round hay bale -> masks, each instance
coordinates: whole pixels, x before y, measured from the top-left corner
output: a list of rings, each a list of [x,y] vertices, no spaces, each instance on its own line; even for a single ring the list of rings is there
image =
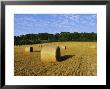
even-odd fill
[[[39,47],[42,47],[42,45],[39,45]]]
[[[66,46],[61,46],[61,48],[66,50]]]
[[[25,52],[33,52],[33,47],[26,47],[25,50]]]
[[[41,53],[41,61],[44,62],[55,62],[60,59],[60,48],[57,46],[46,46],[42,48]]]

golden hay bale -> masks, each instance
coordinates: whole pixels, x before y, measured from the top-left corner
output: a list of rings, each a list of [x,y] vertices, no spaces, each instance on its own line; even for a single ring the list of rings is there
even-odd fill
[[[42,47],[42,45],[39,45],[39,47]]]
[[[25,50],[25,52],[33,52],[33,47],[26,47]]]
[[[41,53],[41,61],[44,62],[55,62],[60,59],[60,48],[57,46],[46,46],[42,48]]]
[[[66,50],[66,46],[61,46],[59,47]]]

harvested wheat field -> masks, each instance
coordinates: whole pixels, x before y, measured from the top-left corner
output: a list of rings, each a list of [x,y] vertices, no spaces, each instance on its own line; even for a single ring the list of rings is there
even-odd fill
[[[14,75],[17,76],[96,76],[97,74],[97,43],[95,42],[54,42],[52,43],[45,43],[40,46],[38,46],[42,44],[27,45],[17,46],[14,47]],[[60,61],[52,62],[41,62],[41,51],[44,46],[50,46],[48,45],[53,46],[59,46],[61,54]],[[33,52],[25,52],[25,48],[28,47],[33,47]],[[62,46],[66,46],[66,49],[62,48]]]

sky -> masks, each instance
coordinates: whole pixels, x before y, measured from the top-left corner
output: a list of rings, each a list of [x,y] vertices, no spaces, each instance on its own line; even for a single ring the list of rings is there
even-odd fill
[[[72,32],[70,33],[75,32],[97,32],[97,15],[95,14],[14,14],[14,35],[16,36],[28,34],[32,34],[45,33],[49,33],[53,34],[63,32]]]

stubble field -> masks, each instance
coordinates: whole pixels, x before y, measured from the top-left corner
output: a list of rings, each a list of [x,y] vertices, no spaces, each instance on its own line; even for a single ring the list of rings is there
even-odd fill
[[[48,43],[40,44],[30,45],[14,46],[14,75],[17,76],[96,76],[97,74],[97,43],[95,42],[54,42],[52,43]],[[63,60],[55,62],[51,63],[47,63],[41,62],[41,50],[43,46],[47,46],[48,45],[53,45],[62,46],[66,46],[66,50],[62,48],[60,48],[61,52],[61,59]],[[30,46],[34,48],[33,52],[26,52],[24,51],[25,47],[29,47],[27,46],[31,47]],[[41,48],[41,44],[42,46]]]

